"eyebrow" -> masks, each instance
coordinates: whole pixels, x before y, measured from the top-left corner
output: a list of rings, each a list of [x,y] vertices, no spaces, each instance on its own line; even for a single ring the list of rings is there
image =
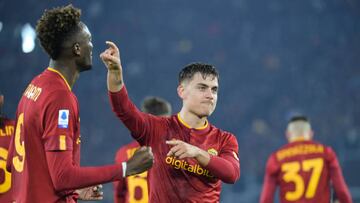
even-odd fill
[[[201,86],[213,88],[218,88],[218,86],[216,85],[211,87],[208,85],[204,83],[198,83],[195,85],[200,86]]]

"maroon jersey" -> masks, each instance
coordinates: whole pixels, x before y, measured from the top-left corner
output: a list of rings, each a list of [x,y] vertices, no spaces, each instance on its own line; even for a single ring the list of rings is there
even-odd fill
[[[13,193],[13,197],[16,203],[65,202],[76,202],[77,194],[73,191],[76,189],[120,179],[122,175],[122,170],[121,165],[116,165],[100,167],[79,167],[80,161],[80,123],[78,103],[76,96],[72,92],[70,87],[62,75],[57,71],[51,68],[49,68],[33,79],[24,92],[18,105],[16,116],[17,120],[16,125],[15,135],[10,144],[9,157],[7,163],[7,168],[11,168],[14,188]]]
[[[273,198],[277,184],[280,188],[280,197],[281,203],[289,203],[293,202],[300,203],[330,203],[330,180],[341,203],[352,203],[351,197],[343,177],[341,169],[334,151],[329,147],[314,141],[295,141],[284,146],[272,154],[269,158],[266,167],[263,190],[261,196],[260,203],[273,203]]]
[[[190,128],[178,115],[174,115],[170,118],[158,117],[141,112],[135,106],[129,99],[127,93],[125,86],[121,91],[109,94],[113,109],[117,115],[131,131],[133,137],[142,145],[147,145],[152,147],[155,161],[153,166],[149,171],[149,194],[150,202],[170,202],[174,203],[193,202],[219,202],[219,198],[221,189],[221,180],[228,183],[233,183],[239,178],[240,172],[240,165],[238,157],[238,144],[235,136],[230,133],[221,130],[212,125],[207,122],[203,128],[197,129]],[[167,156],[167,154],[171,147],[166,144],[166,140],[176,139],[181,140],[198,147],[206,151],[210,154],[210,162],[206,167],[200,166],[198,162],[194,159],[189,158],[183,159]]]
[[[13,137],[15,121],[8,119],[4,118],[3,126],[0,126],[0,202],[5,203],[9,203],[12,201],[11,196],[12,189],[11,184],[11,173],[6,170],[6,162],[8,154],[8,149],[10,142],[12,135]]]
[[[148,192],[147,176],[148,172],[147,171],[137,175],[130,176],[125,179],[118,181],[114,182],[114,203],[149,203]],[[140,146],[136,141],[134,141],[122,147],[117,151],[115,161],[117,163],[127,162],[133,155],[134,153]]]

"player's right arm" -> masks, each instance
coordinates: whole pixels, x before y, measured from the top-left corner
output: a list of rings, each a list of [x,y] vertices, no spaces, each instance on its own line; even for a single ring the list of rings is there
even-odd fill
[[[329,147],[328,146],[327,150],[329,158],[329,172],[332,183],[333,186],[336,194],[341,203],[352,203],[352,201],[350,193],[342,173],[341,167],[339,163],[336,155],[334,151]]]
[[[153,130],[161,129],[155,126],[159,124],[156,120],[160,118],[146,114],[140,111],[132,102],[129,98],[123,79],[123,71],[120,58],[120,54],[119,50],[116,45],[112,42],[106,41],[109,48],[104,51],[100,56],[108,70],[107,83],[111,105],[113,110],[115,113],[131,132],[131,134],[139,143],[143,144],[147,144],[149,138],[145,136],[147,136],[155,133],[149,133]]]
[[[260,203],[273,203],[274,199],[274,195],[276,190],[276,176],[277,166],[276,161],[274,155],[270,156],[267,162],[266,169],[265,173],[263,186],[260,199]]]

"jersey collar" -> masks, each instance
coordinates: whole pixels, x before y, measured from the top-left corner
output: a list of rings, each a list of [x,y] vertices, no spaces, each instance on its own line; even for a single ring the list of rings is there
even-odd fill
[[[177,116],[177,118],[181,124],[185,126],[186,128],[191,129],[192,129],[192,127],[188,124],[181,118],[180,113],[178,113]],[[202,130],[206,129],[209,125],[208,121],[206,119],[204,126],[198,128],[194,128],[194,129],[198,130]]]
[[[62,78],[69,89],[71,92],[71,88],[64,76],[57,70],[56,70],[53,68],[49,67],[46,69],[52,72],[55,72],[56,73]]]

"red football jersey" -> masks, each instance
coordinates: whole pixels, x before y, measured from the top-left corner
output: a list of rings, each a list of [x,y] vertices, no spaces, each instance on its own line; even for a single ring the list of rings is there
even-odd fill
[[[195,129],[191,128],[177,115],[167,118],[155,116],[141,112],[135,106],[129,99],[127,93],[125,86],[121,91],[109,94],[113,110],[130,130],[133,137],[142,145],[152,146],[155,161],[153,166],[149,171],[148,177],[149,181],[149,194],[150,202],[180,203],[187,202],[197,202],[210,203],[219,202],[221,187],[221,181],[232,183],[238,179],[240,174],[240,165],[238,157],[238,144],[236,138],[233,134],[223,131],[208,123],[202,129]],[[188,158],[180,160],[166,155],[172,146],[167,145],[166,140],[178,139],[200,148],[208,152],[211,156],[209,164],[205,167],[200,166],[195,159]]]
[[[260,201],[262,203],[272,203],[277,184],[280,189],[279,195],[281,203],[290,203],[294,202],[299,203],[330,203],[330,180],[341,203],[350,203],[352,202],[350,194],[343,177],[336,155],[333,150],[329,147],[314,141],[295,141],[284,146],[272,154],[269,158],[267,163],[263,189]]]
[[[147,176],[148,172],[147,171],[137,175],[130,176],[125,179],[118,181],[114,182],[114,203],[149,203],[148,193],[148,189]],[[117,151],[115,161],[116,163],[120,163],[128,161],[132,157],[134,153],[140,146],[136,141],[134,141],[122,147]]]
[[[6,170],[6,162],[8,154],[8,149],[10,142],[12,135],[13,137],[15,121],[8,119],[5,118],[3,124],[5,124],[1,127],[0,125],[0,202],[4,203],[8,203],[12,201],[11,196],[12,189],[11,180],[11,173]]]
[[[50,68],[33,79],[24,92],[18,105],[16,116],[16,133],[13,140],[12,167],[11,171],[13,175],[14,195],[14,199],[17,203],[48,202],[71,202],[66,200],[66,198],[71,199],[70,191],[59,194],[55,191],[48,167],[46,156],[46,151],[73,151],[73,162],[78,166],[80,159],[80,147],[79,142],[80,136],[78,104],[76,96],[72,93],[69,86],[61,74]]]

